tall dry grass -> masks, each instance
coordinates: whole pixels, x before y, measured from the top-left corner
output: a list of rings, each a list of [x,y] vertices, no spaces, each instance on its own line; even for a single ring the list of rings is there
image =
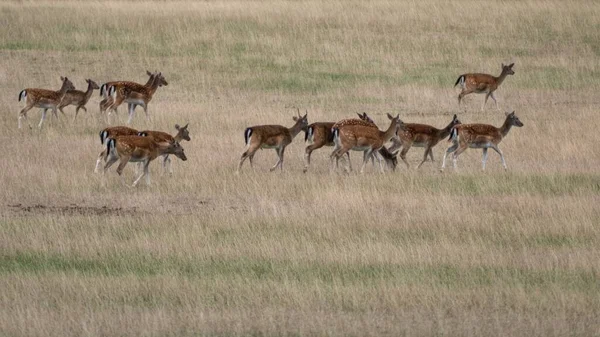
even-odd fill
[[[452,2],[328,1],[103,2],[4,2],[0,4],[0,104],[4,117],[0,122],[4,158],[0,163],[0,334],[9,336],[154,335],[512,335],[551,336],[600,334],[599,268],[600,176],[598,97],[600,67],[599,4],[593,1]],[[498,156],[490,155],[487,172],[480,172],[480,151],[468,150],[459,160],[460,171],[438,172],[445,141],[434,149],[436,162],[381,175],[369,166],[365,175],[329,173],[328,148],[313,153],[311,171],[302,174],[303,146],[301,134],[288,149],[283,172],[267,173],[277,159],[272,150],[257,153],[254,171],[247,165],[239,176],[232,174],[243,149],[243,129],[251,124],[291,124],[296,107],[308,111],[310,121],[334,121],[366,110],[384,127],[387,113],[400,113],[404,121],[444,126],[456,112],[462,121],[501,124],[504,116],[491,105],[479,112],[483,96],[467,95],[465,112],[457,108],[455,78],[465,72],[499,73],[501,63],[516,62],[515,73],[502,84],[496,95],[503,110],[515,110],[526,126],[513,129],[501,144],[510,170],[503,172]],[[174,176],[161,176],[158,163],[152,164],[152,186],[126,189],[112,170],[106,177],[93,174],[95,158],[101,149],[97,133],[106,125],[97,115],[97,91],[75,124],[68,117],[50,121],[42,130],[17,130],[18,92],[27,87],[59,88],[61,75],[69,76],[79,88],[87,77],[100,82],[122,79],[145,82],[145,69],[162,71],[170,85],[159,89],[149,107],[153,119],[147,123],[139,110],[133,127],[175,131],[172,125],[190,122],[192,141],[184,143],[188,162],[174,161]],[[422,155],[422,149],[412,148],[408,158],[415,165]],[[40,115],[34,108],[28,114],[34,123]],[[126,168],[127,179],[133,179],[133,168]]]

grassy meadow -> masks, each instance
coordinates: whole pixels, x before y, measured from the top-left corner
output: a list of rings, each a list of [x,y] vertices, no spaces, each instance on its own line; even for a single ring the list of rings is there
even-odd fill
[[[0,171],[0,335],[5,336],[495,336],[600,336],[600,114],[600,4],[596,1],[314,1],[217,1],[202,2],[86,1],[3,1],[0,5],[0,110],[0,136],[4,151]],[[277,159],[272,149],[257,152],[252,170],[247,161],[240,175],[233,174],[244,147],[243,128],[261,124],[291,125],[296,109],[308,112],[309,122],[334,121],[367,111],[383,129],[387,127],[386,113],[399,113],[403,121],[444,127],[456,112],[463,123],[503,124],[505,111],[515,110],[525,127],[512,129],[500,145],[509,166],[505,172],[496,153],[490,151],[486,172],[481,172],[481,150],[468,150],[460,157],[458,170],[439,171],[446,140],[434,148],[435,161],[416,170],[424,149],[412,148],[407,156],[412,166],[381,174],[369,164],[364,174],[330,172],[328,147],[313,152],[311,170],[303,174],[303,132],[287,149],[283,172],[267,172]],[[191,141],[182,143],[189,161],[173,160],[174,176],[163,175],[158,161],[151,165],[152,186],[123,187],[113,167],[106,175],[92,173],[101,146],[97,133],[108,125],[98,111],[98,90],[73,122],[74,106],[65,107],[66,117],[49,118],[41,131],[35,127],[41,115],[37,107],[27,113],[34,129],[17,129],[18,93],[25,88],[60,88],[60,76],[68,76],[80,90],[88,77],[99,83],[114,80],[147,81],[146,70],[161,71],[170,85],[158,89],[149,107],[150,122],[139,107],[132,127],[175,132],[173,125],[189,123]],[[492,101],[480,112],[483,95],[467,95],[461,108],[457,104],[458,88],[452,87],[458,75],[469,72],[500,73],[500,64],[515,62],[514,73],[495,91],[501,110],[496,110]],[[127,181],[134,181],[134,164],[124,169]],[[362,153],[352,153],[353,167],[358,168]],[[127,121],[124,105],[119,112],[120,125]]]

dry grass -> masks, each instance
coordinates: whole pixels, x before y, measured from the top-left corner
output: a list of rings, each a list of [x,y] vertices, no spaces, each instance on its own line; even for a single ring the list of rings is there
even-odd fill
[[[600,208],[599,142],[600,5],[595,1],[447,2],[429,0],[406,3],[391,2],[327,1],[105,2],[3,2],[0,6],[0,105],[4,116],[0,124],[5,159],[0,162],[0,336],[173,335],[356,335],[587,336],[600,334]],[[404,121],[444,126],[455,112],[463,122],[502,123],[503,115],[491,106],[479,113],[483,96],[466,96],[466,111],[458,111],[453,84],[459,74],[469,72],[499,73],[501,62],[516,62],[515,73],[496,92],[503,109],[515,109],[526,126],[512,130],[502,145],[510,170],[504,173],[498,157],[491,153],[486,173],[480,171],[480,151],[469,150],[460,158],[460,171],[437,172],[445,142],[434,149],[437,162],[381,175],[369,166],[365,175],[328,173],[328,148],[315,152],[310,173],[302,174],[303,143],[299,137],[288,149],[284,172],[266,172],[276,159],[272,150],[257,153],[254,171],[247,165],[239,176],[232,174],[243,149],[243,131],[246,126],[270,123],[291,125],[295,107],[308,110],[309,121],[334,121],[366,110],[384,125],[386,112],[400,113]],[[161,176],[157,162],[153,166],[153,186],[128,189],[121,186],[113,169],[105,178],[92,172],[100,147],[97,132],[105,126],[97,117],[97,92],[75,124],[64,118],[50,122],[43,130],[17,130],[18,92],[25,87],[59,88],[59,75],[68,75],[79,88],[87,77],[100,82],[119,79],[145,81],[145,69],[162,71],[170,85],[159,89],[150,105],[151,123],[138,114],[133,127],[172,130],[175,123],[190,123],[192,141],[184,144],[189,161],[174,161],[174,177]],[[408,159],[417,165],[423,149],[413,148]],[[34,123],[40,115],[35,109],[28,113]],[[125,169],[130,180],[134,169]]]

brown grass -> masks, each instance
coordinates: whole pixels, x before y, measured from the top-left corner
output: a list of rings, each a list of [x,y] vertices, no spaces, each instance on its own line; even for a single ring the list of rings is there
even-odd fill
[[[4,117],[0,122],[4,154],[0,169],[0,336],[172,335],[356,335],[587,336],[600,334],[600,243],[599,106],[600,4],[592,1],[453,2],[327,1],[103,2],[3,2],[0,6],[0,104]],[[515,62],[515,75],[508,77],[496,93],[503,110],[515,110],[526,126],[514,129],[501,144],[510,170],[504,172],[495,153],[490,154],[487,172],[480,172],[481,151],[468,150],[459,160],[459,171],[438,172],[446,141],[434,148],[436,163],[426,163],[419,171],[400,166],[397,172],[380,175],[369,165],[364,175],[329,173],[329,148],[313,152],[311,171],[302,174],[304,146],[300,135],[287,150],[283,172],[267,173],[276,160],[274,151],[259,151],[253,171],[248,165],[238,177],[233,173],[243,149],[243,128],[254,124],[291,124],[295,108],[308,111],[309,121],[334,121],[366,110],[384,127],[387,113],[400,113],[404,121],[444,126],[456,112],[463,122],[503,123],[503,114],[490,105],[480,113],[481,95],[466,96],[466,112],[457,109],[455,79],[464,72],[500,73],[500,63]],[[106,124],[98,118],[97,91],[75,123],[69,117],[51,121],[41,130],[17,130],[18,94],[25,87],[59,88],[61,75],[69,76],[78,88],[84,88],[84,79],[146,81],[145,70],[161,70],[170,84],[158,90],[149,108],[153,120],[145,121],[140,108],[133,127],[174,131],[173,124],[190,123],[192,141],[183,143],[189,161],[174,160],[174,176],[162,176],[158,162],[152,165],[152,185],[129,189],[121,185],[113,168],[106,177],[92,173],[100,147],[98,133]],[[412,148],[408,159],[416,166],[424,149]],[[41,114],[34,108],[28,115],[34,125]],[[133,164],[124,173],[133,180]],[[355,168],[360,154],[352,154]]]

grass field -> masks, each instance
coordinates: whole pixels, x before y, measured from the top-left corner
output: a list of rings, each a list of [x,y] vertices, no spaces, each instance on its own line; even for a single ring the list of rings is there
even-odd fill
[[[247,336],[417,336],[600,336],[600,327],[600,115],[600,4],[596,1],[373,1],[324,1],[98,2],[7,1],[0,3],[0,110],[0,136],[4,151],[0,171],[0,336]],[[311,171],[303,174],[303,133],[288,147],[283,172],[267,172],[277,159],[273,150],[259,151],[253,167],[233,174],[244,146],[244,127],[261,124],[291,125],[296,108],[308,112],[309,122],[338,120],[366,110],[383,129],[388,123],[385,113],[399,113],[403,120],[443,127],[456,112],[463,123],[502,124],[505,111],[515,110],[525,127],[512,129],[501,145],[509,169],[505,173],[496,154],[491,152],[486,172],[481,171],[481,151],[469,150],[461,156],[458,171],[438,172],[446,141],[434,148],[435,161],[415,170],[424,149],[412,148],[408,156],[413,168],[380,174],[369,164],[364,175],[329,172],[329,147],[313,152]],[[162,71],[170,85],[158,89],[149,107],[152,121],[146,121],[140,108],[132,127],[174,132],[174,124],[190,123],[191,141],[183,143],[189,161],[173,160],[174,176],[161,175],[159,163],[152,163],[152,185],[129,189],[121,184],[113,168],[106,176],[93,173],[96,156],[101,150],[98,132],[107,125],[98,115],[98,91],[73,123],[74,106],[66,108],[68,118],[50,119],[43,129],[17,129],[18,93],[28,87],[59,89],[62,74],[83,90],[86,77],[101,83],[112,80],[146,81],[145,70]],[[482,95],[467,95],[463,110],[457,104],[458,89],[452,87],[458,75],[468,72],[500,73],[500,63],[515,63],[514,71],[496,92],[502,112],[491,103],[481,112]],[[40,119],[39,108],[28,112],[32,125]],[[129,182],[135,177],[132,164],[124,170]],[[121,106],[119,119],[126,122],[125,109]],[[361,155],[352,153],[355,168]]]

